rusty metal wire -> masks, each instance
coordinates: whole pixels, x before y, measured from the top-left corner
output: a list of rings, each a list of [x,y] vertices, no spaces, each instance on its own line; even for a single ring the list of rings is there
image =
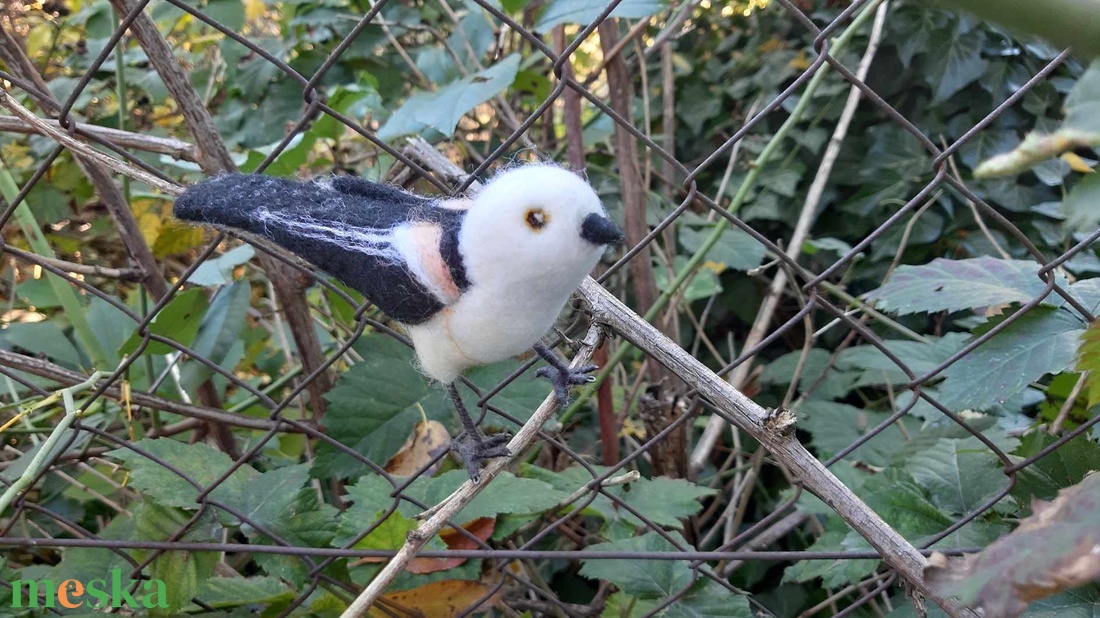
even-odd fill
[[[830,40],[868,0],[856,0],[835,20],[821,28],[789,0],[776,0],[776,5],[815,38],[815,59],[784,91],[767,102],[720,146],[694,167],[678,159],[622,115],[587,81],[576,79],[566,66],[581,44],[606,21],[619,2],[614,0],[560,52],[486,0],[473,0],[505,30],[519,37],[552,64],[548,76],[555,86],[538,108],[517,125],[464,181],[445,178],[328,105],[321,81],[358,37],[393,0],[378,0],[311,75],[305,75],[185,0],[165,0],[180,11],[211,26],[265,61],[301,87],[303,111],[299,120],[256,170],[262,173],[322,114],[336,119],[446,194],[460,194],[483,172],[503,157],[571,91],[625,129],[654,158],[665,161],[675,177],[664,180],[684,198],[671,213],[602,274],[601,283],[612,285],[618,272],[649,247],[691,206],[703,207],[764,244],[804,295],[802,310],[770,329],[766,337],[716,373],[723,377],[802,324],[811,312],[833,317],[849,330],[852,338],[875,347],[906,375],[913,400],[825,463],[829,466],[875,438],[923,400],[980,441],[1003,463],[1005,485],[990,499],[923,543],[927,548],[993,508],[1013,488],[1021,471],[1100,423],[1100,415],[1069,431],[1031,458],[1016,462],[956,412],[942,405],[922,387],[959,360],[1000,333],[1054,293],[1088,321],[1095,317],[1059,285],[1050,271],[1098,241],[1099,231],[1057,256],[1046,256],[1014,225],[947,171],[948,159],[1047,78],[1068,56],[1060,54],[956,141],[941,147],[828,52]],[[75,451],[63,447],[35,479],[37,485],[48,475],[113,449],[126,449],[163,467],[195,487],[198,510],[168,541],[123,541],[101,538],[60,514],[40,507],[25,495],[17,499],[5,530],[0,530],[0,546],[31,548],[81,547],[109,549],[129,563],[135,580],[165,551],[181,550],[284,555],[301,561],[312,582],[280,614],[294,612],[319,585],[359,592],[324,572],[338,558],[390,558],[395,552],[352,549],[353,544],[370,533],[404,501],[428,509],[403,492],[412,480],[389,475],[380,464],[327,436],[315,423],[287,413],[314,380],[341,359],[367,327],[406,340],[368,315],[369,305],[357,306],[355,330],[343,334],[338,344],[279,400],[185,346],[150,331],[151,321],[183,288],[183,283],[228,237],[218,233],[185,271],[142,315],[57,264],[32,253],[4,246],[8,258],[25,265],[34,265],[107,302],[133,320],[142,339],[139,349],[97,385],[85,408],[101,397],[118,399],[126,372],[152,342],[169,346],[250,395],[269,412],[266,418],[236,418],[205,403],[170,401],[148,392],[129,395],[135,405],[165,410],[200,421],[228,422],[261,432],[234,459],[234,466],[213,481],[203,483],[119,435],[118,427],[100,427],[77,420],[67,441],[85,445]],[[817,73],[830,68],[860,90],[867,103],[915,138],[931,158],[933,177],[887,219],[826,269],[814,273],[790,258],[775,243],[696,189],[696,179],[725,157]],[[950,190],[975,204],[1004,233],[1018,240],[1038,263],[1045,290],[935,368],[922,374],[895,356],[869,324],[845,311],[826,284],[872,243],[906,220],[939,190]],[[602,482],[624,471],[694,419],[699,409],[686,405],[681,414],[627,456],[600,470],[549,432],[541,435],[560,457],[587,470],[592,479],[567,514],[539,523],[539,532],[521,547],[494,548],[456,524],[452,527],[478,549],[421,552],[423,557],[462,557],[495,561],[505,579],[499,586],[515,586],[564,615],[577,615],[576,608],[559,600],[544,584],[502,567],[513,561],[632,559],[687,561],[693,569],[691,584],[663,600],[650,614],[677,601],[701,576],[733,590],[716,564],[732,561],[786,561],[878,558],[876,552],[765,551],[754,542],[794,510],[793,498],[712,551],[697,551],[602,487]],[[341,548],[297,547],[219,500],[213,492],[275,440],[288,433],[304,434],[315,444],[326,443],[386,479],[392,488],[392,505],[376,522],[365,522],[362,534]],[[539,542],[563,531],[597,498],[607,499],[679,548],[677,553],[548,551]],[[55,100],[18,66],[0,73],[1,78],[30,97],[66,131],[94,143],[171,184],[175,179],[102,135],[87,130],[72,113],[75,103],[151,1],[117,1],[128,9],[109,41],[64,101]],[[224,512],[267,536],[269,544],[199,543],[181,540],[198,521],[214,512]],[[41,396],[47,391],[22,379],[15,371],[30,373],[67,387],[87,377],[38,359],[0,351],[0,372]],[[504,387],[524,375],[533,363],[527,363],[495,387],[478,393],[480,409],[497,423],[517,428],[522,423],[493,402]],[[18,203],[42,180],[64,147],[57,145],[42,160],[38,169],[0,216],[0,225],[8,224]],[[357,303],[338,286],[277,251],[269,256],[354,307]],[[61,538],[20,536],[15,524],[30,516],[53,523],[72,536]],[[844,613],[854,611],[896,582],[893,573],[883,573],[850,602]],[[146,550],[140,563],[124,550]]]

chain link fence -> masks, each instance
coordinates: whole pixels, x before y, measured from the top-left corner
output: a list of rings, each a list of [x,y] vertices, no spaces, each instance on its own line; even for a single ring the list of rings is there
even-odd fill
[[[387,180],[442,195],[460,195],[499,164],[538,148],[580,168],[585,163],[580,106],[609,121],[629,245],[601,267],[598,282],[657,327],[651,333],[633,313],[615,321],[594,308],[591,287],[558,338],[607,368],[611,379],[560,414],[563,420],[537,432],[541,445],[519,455],[556,469],[577,468],[575,492],[523,526],[530,534],[498,544],[456,519],[447,525],[447,547],[420,542],[419,559],[484,560],[481,598],[452,612],[587,616],[602,612],[611,589],[605,582],[593,602],[566,601],[530,566],[556,561],[648,561],[689,565],[688,576],[634,614],[655,615],[675,607],[706,581],[707,595],[741,595],[729,575],[749,564],[886,559],[887,564],[857,584],[833,591],[815,610],[840,615],[884,614],[892,605],[888,592],[920,583],[881,551],[766,550],[818,518],[802,509],[804,473],[814,475],[897,428],[916,406],[930,406],[994,454],[1004,471],[999,489],[934,534],[901,542],[898,552],[925,550],[998,507],[1028,468],[1093,428],[1100,416],[1075,425],[1028,458],[1015,457],[927,389],[949,368],[1055,297],[1089,323],[1094,314],[1056,275],[1065,262],[1093,248],[1100,231],[1083,236],[1059,255],[1048,255],[951,169],[953,158],[1068,60],[1060,53],[954,141],[940,143],[867,85],[866,77],[891,6],[856,0],[827,24],[808,16],[800,2],[776,0],[766,7],[814,38],[803,69],[778,94],[738,109],[737,127],[704,156],[682,161],[648,125],[637,124],[632,91],[647,61],[673,62],[667,51],[700,2],[688,2],[637,22],[614,18],[617,1],[554,45],[490,0],[472,0],[489,18],[500,41],[530,50],[529,71],[549,85],[539,104],[522,111],[500,96],[478,108],[495,119],[488,130],[500,137],[480,152],[459,136],[442,155],[423,140],[380,139],[377,127],[336,109],[323,83],[367,29],[383,26],[387,53],[401,53],[402,25],[382,16],[398,0],[379,0],[308,74],[215,17],[216,12],[184,0],[111,0],[120,21],[87,70],[64,93],[49,87],[14,37],[10,19],[1,49],[6,110],[2,131],[41,134],[36,172],[7,199],[0,225],[17,225],[31,248],[4,245],[5,261],[61,278],[83,297],[100,299],[137,325],[131,347],[120,363],[91,376],[26,349],[0,349],[0,371],[11,386],[9,414],[55,395],[67,412],[44,441],[8,432],[2,481],[8,491],[1,544],[38,555],[60,548],[109,549],[132,578],[155,578],[157,561],[173,552],[219,552],[224,557],[262,555],[308,582],[278,604],[278,616],[302,612],[321,590],[349,600],[365,585],[339,569],[348,562],[379,568],[399,552],[360,545],[403,506],[427,511],[437,504],[407,490],[419,476],[434,474],[449,454],[443,448],[410,475],[393,475],[384,462],[327,435],[321,421],[339,368],[367,360],[352,347],[366,331],[408,343],[398,329],[338,284],[278,251],[256,244],[276,311],[253,312],[301,365],[272,384],[256,383],[156,326],[158,316],[189,287],[185,283],[199,268],[241,245],[227,233],[213,235],[171,281],[154,255],[120,186],[118,171],[162,193],[178,194],[180,174],[149,153],[192,162],[208,175],[232,171],[240,162],[223,143],[207,104],[175,57],[168,32],[149,16],[153,8],[203,22],[298,86],[301,115],[252,170],[264,173],[322,118],[339,123],[369,143],[372,160],[393,159]],[[945,191],[970,204],[978,222],[1029,251],[1042,291],[1006,311],[1003,319],[950,354],[920,366],[902,359],[878,327],[894,320],[847,295],[839,281],[849,265],[886,234],[909,234],[918,216]],[[800,256],[837,152],[831,144],[793,236],[781,240],[738,217],[744,194],[727,199],[731,169],[747,187],[755,180],[747,156],[766,162],[790,128],[780,123],[765,142],[754,137],[764,127],[801,113],[800,106],[827,74],[853,88],[835,139],[837,150],[857,105],[902,129],[924,150],[931,175],[858,243],[811,267]],[[902,375],[891,412],[815,467],[794,468],[788,455],[746,445],[757,433],[728,423],[743,418],[714,396],[719,382],[751,393],[758,385],[752,361],[781,341],[801,350],[824,320],[846,346],[873,345]],[[305,438],[309,458],[323,445],[384,482],[387,505],[339,547],[313,547],[305,536],[285,536],[222,497],[224,491],[283,441]],[[681,311],[685,289],[705,266],[706,251],[683,271],[670,264],[663,289],[637,285],[653,275],[673,230],[686,216],[707,220],[719,234],[747,236],[772,261],[749,272],[766,292],[750,333],[736,333],[740,350],[727,353],[705,331],[709,311]],[[51,182],[51,167],[69,150],[116,226],[130,265],[70,263],[41,251],[17,208],[38,185]],[[39,490],[59,484],[100,497],[104,513],[127,513],[128,488],[98,471],[117,462],[154,461],[164,483],[188,488],[189,511],[158,541],[125,540],[88,530],[64,511],[39,504]],[[176,103],[185,141],[87,125],[73,109],[122,49],[140,50]],[[708,466],[715,470],[714,493],[685,529],[655,520],[620,490],[640,467],[658,476],[692,479]],[[585,550],[585,510],[601,502],[664,540],[663,548]],[[202,476],[176,465],[137,439],[186,436],[215,444],[234,461],[230,468]],[[492,386],[466,381],[478,402],[484,424],[516,431],[526,423],[502,391],[533,376],[532,359]],[[747,513],[751,487],[767,475],[793,488],[770,512]],[[599,410],[599,432],[578,447],[561,432],[576,411]],[[785,406],[766,411],[745,407],[781,441],[795,438]],[[575,75],[570,60],[599,37],[601,64],[585,78]],[[129,373],[155,355],[167,360],[148,389],[132,389]],[[230,518],[253,532],[212,541],[201,532],[212,520]],[[196,389],[173,392],[183,360],[206,367]],[[102,290],[102,281],[144,289],[142,309]],[[322,479],[313,486],[338,509],[348,509],[341,481]],[[675,363],[685,355],[723,361],[703,376]],[[802,353],[783,404],[794,407],[798,378],[813,381]],[[91,471],[119,491],[112,499],[74,478]],[[354,329],[338,331],[329,322],[336,302],[353,314]],[[393,616],[408,613],[393,596],[377,601],[372,611]],[[826,494],[828,484],[809,487],[830,507],[843,509],[848,496]],[[645,219],[650,193],[664,195],[671,207]],[[700,177],[722,176],[726,176],[716,198],[701,191]],[[857,68],[846,48],[857,33],[866,47]],[[622,414],[634,402],[642,426],[626,432]],[[85,414],[107,405],[120,412],[104,421]],[[226,388],[246,395],[243,403],[225,404]],[[155,412],[174,415],[175,423],[151,424]],[[217,604],[196,594],[194,605],[213,612]],[[21,117],[19,99],[36,109],[34,118]],[[625,403],[612,401],[611,380],[619,384]],[[875,516],[860,502],[847,512]],[[750,597],[754,614],[772,612]],[[557,538],[576,547],[548,549]],[[259,405],[265,414],[242,414]]]

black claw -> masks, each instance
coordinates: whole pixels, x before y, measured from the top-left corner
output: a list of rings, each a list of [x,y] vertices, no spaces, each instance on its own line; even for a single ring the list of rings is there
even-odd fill
[[[483,461],[494,458],[505,457],[511,454],[506,443],[511,440],[511,435],[506,433],[498,433],[487,436],[473,435],[468,433],[452,442],[452,450],[459,454],[465,464],[469,477],[475,484],[480,482],[481,465]]]
[[[596,382],[594,377],[587,374],[598,369],[598,365],[586,365],[576,368],[560,368],[552,366],[542,367],[536,371],[536,376],[546,378],[551,381],[554,389],[555,396],[560,406],[567,406],[570,400],[570,392],[573,386]]]

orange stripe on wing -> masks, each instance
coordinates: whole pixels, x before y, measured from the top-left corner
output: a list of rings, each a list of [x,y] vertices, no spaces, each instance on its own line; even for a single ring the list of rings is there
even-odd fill
[[[418,274],[427,279],[424,283],[437,295],[444,304],[451,304],[457,300],[461,292],[451,276],[450,269],[440,254],[440,246],[442,235],[442,229],[438,224],[428,223],[415,223],[409,227],[409,239],[414,247],[415,257],[419,263]]]

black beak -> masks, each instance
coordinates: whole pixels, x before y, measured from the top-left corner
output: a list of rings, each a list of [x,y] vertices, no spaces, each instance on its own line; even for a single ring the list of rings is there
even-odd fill
[[[602,245],[617,244],[623,241],[623,234],[615,224],[607,217],[595,213],[591,213],[585,217],[581,229],[581,238],[596,245]]]

